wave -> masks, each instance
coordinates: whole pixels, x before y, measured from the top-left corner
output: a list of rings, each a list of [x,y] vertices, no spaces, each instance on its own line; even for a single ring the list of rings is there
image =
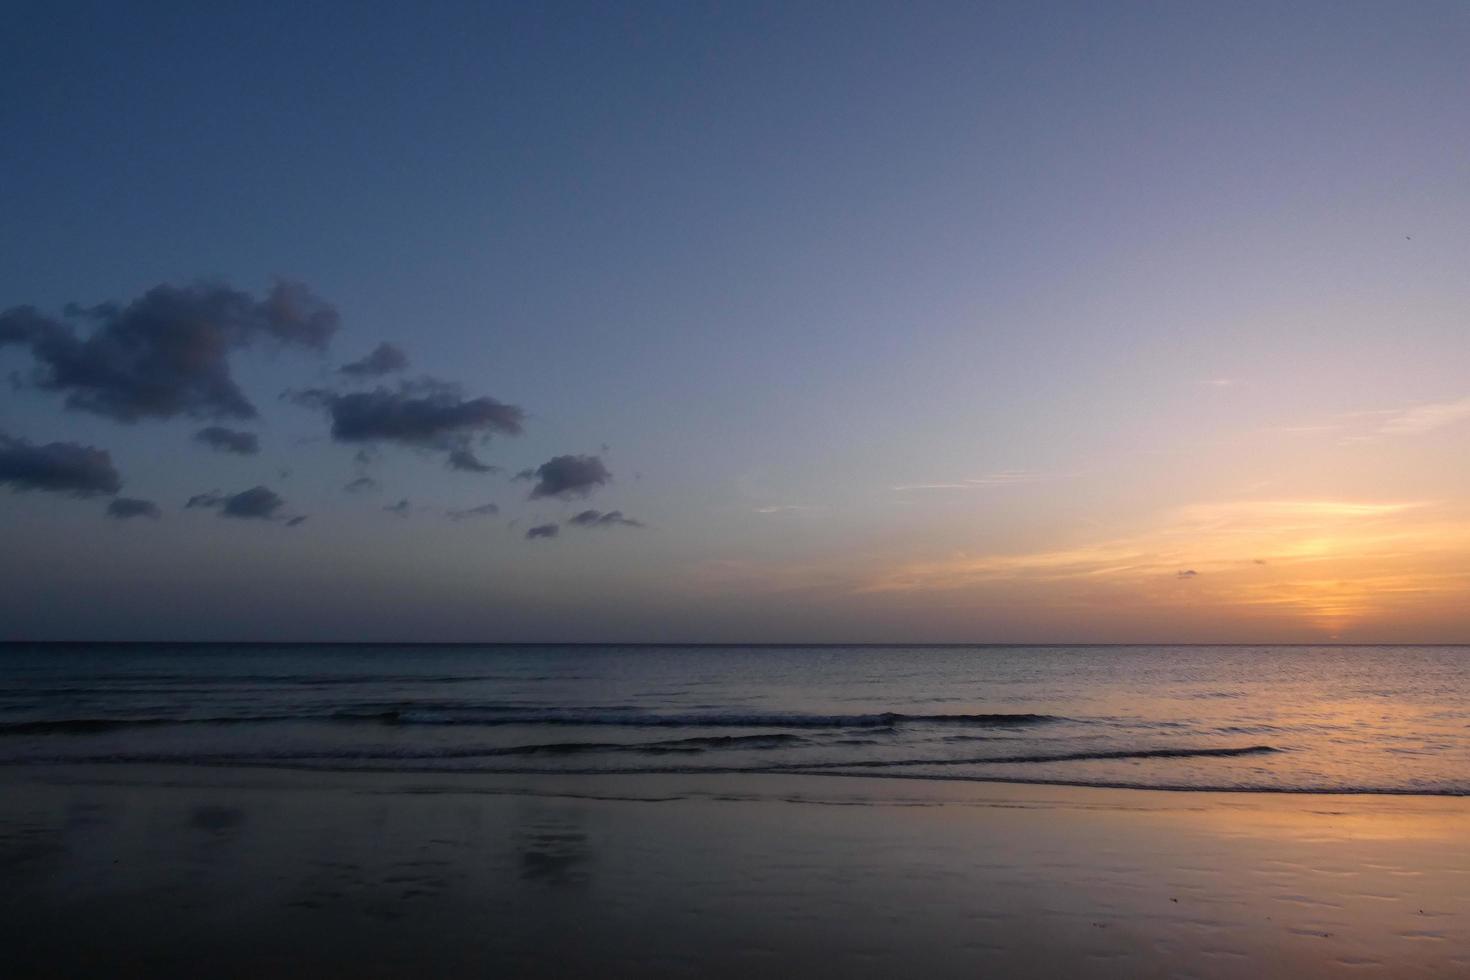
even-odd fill
[[[194,765],[237,765],[255,767],[282,765],[288,769],[300,764],[325,763],[325,768],[338,768],[336,762],[382,763],[385,770],[395,763],[445,761],[487,758],[558,756],[619,753],[657,755],[731,749],[744,750],[776,749],[808,742],[797,735],[775,734],[680,739],[625,743],[573,742],[499,746],[443,746],[427,748],[367,747],[359,749],[330,748],[293,750],[200,752],[128,751],[72,757],[60,756],[27,760],[47,764],[98,763],[156,763]],[[590,769],[586,772],[663,772],[671,769]],[[510,773],[537,770],[507,769]],[[556,769],[543,771],[564,772],[581,771]]]
[[[641,742],[568,742],[499,746],[445,746],[423,747],[376,746],[259,751],[224,750],[219,752],[124,751],[69,758],[61,757],[30,761],[63,762],[167,762],[187,764],[227,764],[260,765],[341,761],[376,762],[388,765],[415,760],[428,762],[472,759],[630,753],[647,755],[692,754],[723,750],[761,750],[814,745],[809,740],[790,734],[702,737]],[[519,768],[474,769],[487,773],[587,775],[696,774],[836,774],[853,770],[884,770],[931,766],[1010,764],[1038,764],[1086,760],[1149,759],[1196,757],[1232,757],[1280,752],[1273,746],[1143,749],[949,759],[910,759],[821,761],[815,760],[730,766],[686,764],[657,767]]]
[[[572,675],[462,674],[378,673],[307,674],[297,673],[260,674],[244,673],[139,673],[93,673],[71,685],[53,689],[59,691],[98,691],[135,690],[135,685],[161,685],[170,687],[179,682],[207,689],[235,686],[280,685],[303,686],[338,686],[372,684],[447,684],[485,682],[508,682],[558,679],[563,680],[583,679]],[[36,688],[16,685],[0,687],[0,689],[35,693]]]
[[[644,743],[624,744],[619,746],[620,750],[641,752],[655,754],[674,752],[696,752],[709,750],[778,748],[809,743],[807,739],[795,735],[778,733],[774,734],[727,736],[703,736]]]
[[[478,705],[466,707],[413,707],[341,709],[329,712],[197,717],[78,718],[0,722],[0,735],[97,734],[126,729],[178,725],[232,725],[287,722],[377,723],[387,725],[501,726],[508,725],[667,728],[881,729],[916,724],[992,727],[1023,726],[1057,720],[1051,716],[1034,714],[911,715],[893,712],[865,715],[745,714],[668,714],[646,713],[624,706],[583,709],[528,710],[518,705]]]
[[[445,768],[393,765],[397,762],[430,756],[378,757],[340,753],[332,755],[247,757],[159,754],[98,755],[81,758],[32,759],[33,764],[60,765],[164,764],[220,768],[267,769],[348,774],[537,777],[594,776],[598,777],[740,775],[790,777],[879,779],[930,782],[1026,785],[1184,793],[1438,797],[1470,797],[1470,784],[1397,786],[1345,782],[1320,784],[1184,782],[1164,780],[1101,778],[1042,775],[966,773],[876,772],[804,767],[652,767],[607,769],[533,768],[482,766]],[[442,792],[504,792],[528,795],[558,795],[547,788],[527,784],[502,788],[444,786]],[[677,790],[658,799],[674,800],[697,796],[714,799],[734,798],[722,792],[711,796],[707,790]],[[435,755],[447,760],[485,753],[467,749],[463,754],[451,751]],[[874,798],[870,805],[885,806],[887,799]],[[430,792],[428,786],[411,792]]]
[[[572,755],[593,753],[694,754],[714,750],[740,749],[747,750],[773,749],[808,744],[808,740],[796,735],[778,734],[694,737],[646,742],[620,743],[574,742],[535,744],[499,747],[480,750],[462,750],[466,756],[509,756]],[[424,757],[435,757],[435,752],[427,752]]]
[[[59,734],[95,734],[137,727],[152,727],[173,724],[172,720],[159,718],[145,719],[91,719],[74,718],[66,719],[0,723],[0,735],[13,735],[17,736]]]
[[[605,709],[522,712],[477,708],[443,710],[408,708],[388,710],[371,715],[343,714],[338,717],[366,720],[372,719],[391,724],[452,725],[529,725],[714,728],[737,727],[779,728],[889,728],[902,725],[920,724],[995,727],[1032,725],[1057,720],[1054,716],[1026,713],[948,714],[907,714],[895,712],[855,715],[820,715],[772,713],[726,714],[681,714],[637,713]]]
[[[150,728],[183,725],[224,725],[258,723],[298,720],[294,715],[259,715],[255,716],[227,716],[200,718],[174,718],[158,717],[136,718],[76,718],[12,722],[0,722],[0,736],[26,736],[64,734],[99,734],[135,728]]]
[[[879,768],[894,767],[1002,764],[1038,764],[1075,761],[1168,758],[1211,757],[1234,757],[1278,753],[1281,749],[1266,744],[1241,747],[1220,747],[1102,750],[1066,753],[1038,754],[946,759],[860,760],[803,766],[793,764],[793,768],[805,769],[824,768]]]

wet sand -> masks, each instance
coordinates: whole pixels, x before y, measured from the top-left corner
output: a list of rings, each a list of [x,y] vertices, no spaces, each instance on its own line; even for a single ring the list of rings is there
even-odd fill
[[[1470,799],[1192,793],[809,777],[516,777],[337,774],[231,769],[25,766],[0,769],[0,914],[6,924],[6,975],[297,976],[896,976],[1463,976],[1470,971]]]

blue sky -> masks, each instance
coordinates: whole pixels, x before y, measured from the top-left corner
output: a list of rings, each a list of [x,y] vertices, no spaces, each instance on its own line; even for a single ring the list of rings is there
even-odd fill
[[[63,396],[31,387],[28,352],[0,348],[0,369],[20,380],[0,397],[0,431],[31,443],[72,442],[108,450],[131,496],[158,502],[161,519],[103,520],[104,500],[13,488],[0,498],[5,634],[16,637],[849,640],[1466,638],[1456,566],[1469,477],[1464,459],[1470,206],[1470,15],[1461,4],[438,4],[14,4],[8,20],[20,43],[1,64],[0,308],[132,301],[160,283],[224,282],[259,297],[280,277],[304,283],[341,315],[328,351],[239,351],[231,371],[260,410],[258,456],[213,454],[189,439],[207,420],[187,417],[126,423],[63,408]],[[494,437],[482,454],[501,474],[453,473],[435,453],[385,446],[365,471],[317,413],[279,396],[336,382],[332,370],[387,340],[408,352],[411,378],[430,376],[525,409],[524,434]],[[536,500],[508,476],[565,454],[599,456],[614,478],[585,498]],[[190,496],[267,485],[308,521],[294,528],[181,508]],[[1179,515],[1254,506],[1264,564]],[[1104,552],[1124,541],[1127,561],[1046,578],[1053,555]],[[570,528],[563,522],[583,509],[621,510],[647,527]],[[445,510],[498,504],[495,519],[452,522]],[[1238,563],[1284,570],[1268,584],[1241,581]],[[382,486],[377,495],[342,492],[363,471]],[[1012,571],[974,578],[974,565],[1002,559]],[[529,526],[561,523],[556,539],[526,539]],[[407,498],[408,518],[382,511]]]

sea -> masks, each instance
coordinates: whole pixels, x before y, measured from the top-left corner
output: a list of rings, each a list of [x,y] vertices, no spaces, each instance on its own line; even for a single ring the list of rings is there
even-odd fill
[[[1470,646],[878,646],[13,644],[0,645],[0,765],[153,765],[585,776],[608,782],[623,776],[793,774],[839,778],[994,781],[1174,790],[1470,795]]]

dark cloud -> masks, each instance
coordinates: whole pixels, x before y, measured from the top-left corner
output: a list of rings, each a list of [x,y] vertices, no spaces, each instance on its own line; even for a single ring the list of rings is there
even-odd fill
[[[526,533],[525,537],[528,539],[547,538],[553,538],[557,536],[559,532],[559,526],[555,523],[548,523],[531,527]]]
[[[339,373],[353,377],[378,377],[407,368],[409,363],[407,356],[401,349],[390,343],[381,343],[372,351],[359,360],[346,364],[338,369]]]
[[[286,527],[296,527],[305,522],[308,518],[304,515],[289,517],[286,521]]]
[[[530,494],[531,499],[554,497],[565,499],[576,497],[585,497],[598,487],[610,482],[611,476],[598,456],[565,455],[555,457],[537,468],[534,475],[537,481]]]
[[[317,388],[292,395],[297,402],[325,410],[332,419],[332,437],[339,442],[376,443],[391,442],[415,448],[441,450],[450,453],[449,466],[483,473],[490,470],[470,452],[471,440],[496,434],[519,435],[525,413],[518,407],[487,397],[465,398],[456,386],[426,378],[417,382],[399,384],[397,389],[378,388],[371,391],[345,393]]]
[[[282,282],[259,302],[247,293],[219,285],[157,286],[127,305],[68,306],[66,316],[97,324],[86,338],[79,337],[72,324],[46,316],[31,307],[17,307],[0,315],[0,345],[28,346],[37,366],[34,383],[42,389],[65,392],[67,406],[129,423],[146,418],[253,418],[257,411],[236,384],[230,372],[230,353],[260,340],[315,349],[322,349],[338,327],[338,313],[300,284]]]
[[[466,509],[446,511],[446,515],[452,520],[458,521],[469,518],[487,516],[493,516],[499,513],[499,507],[493,503],[487,503],[482,505]]]
[[[161,518],[162,513],[157,504],[151,501],[133,498],[117,497],[110,501],[106,510],[106,517],[120,520],[138,517],[145,517],[155,519]]]
[[[64,493],[79,497],[116,493],[121,489],[122,481],[107,451],[74,443],[55,442],[39,445],[0,433],[0,484],[7,484],[15,491],[38,490]]]
[[[218,451],[246,455],[253,455],[259,452],[259,442],[256,434],[227,428],[220,426],[209,426],[195,433],[195,440]]]
[[[263,486],[257,486],[228,498],[223,504],[221,515],[226,517],[258,519],[273,519],[284,502],[280,496]]]
[[[1196,577],[1200,574],[1195,569],[1189,569],[1176,572],[1176,578],[1183,580],[1184,579],[1191,579]]]
[[[213,492],[190,497],[185,508],[218,508],[222,517],[273,520],[284,518],[278,512],[285,502],[280,496],[264,486],[257,486],[233,495],[224,495]]]
[[[344,485],[344,490],[351,493],[358,493],[362,492],[375,491],[380,488],[380,484],[372,478],[365,476],[361,476]]]
[[[265,300],[258,304],[257,315],[261,317],[261,328],[271,337],[281,342],[320,350],[324,350],[339,326],[339,315],[335,308],[318,298],[301,282],[283,281],[277,283]]]
[[[601,527],[618,526],[641,527],[645,526],[642,522],[626,517],[618,510],[603,512],[589,509],[578,514],[569,519],[568,523],[581,527]]]
[[[536,479],[536,470],[531,468],[527,468],[516,473],[512,478],[512,482],[521,481],[531,481]]]
[[[463,471],[481,473],[489,473],[498,472],[498,467],[484,463],[476,457],[469,448],[459,448],[451,451],[447,460],[447,464],[450,468]]]
[[[411,505],[407,499],[402,499],[396,503],[385,506],[383,510],[400,517],[404,517],[408,516],[411,510]]]

